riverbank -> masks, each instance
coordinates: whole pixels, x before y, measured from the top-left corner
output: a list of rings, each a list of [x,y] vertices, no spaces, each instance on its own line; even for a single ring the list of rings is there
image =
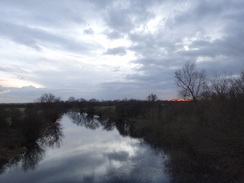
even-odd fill
[[[114,106],[99,109],[97,114],[101,116],[109,117],[109,112],[111,112],[111,120],[124,121],[130,125],[130,135],[135,138],[141,138],[156,149],[160,149],[168,154],[170,157],[168,170],[176,177],[181,178],[185,176],[192,177],[193,181],[200,177],[208,177],[214,181],[230,182],[234,181],[239,182],[243,181],[244,169],[244,133],[243,135],[244,127],[244,115],[243,111],[244,105],[244,101],[242,97],[237,100],[222,100],[200,101],[196,104],[193,102],[171,102],[162,104],[158,102],[153,103],[130,101],[121,103]]]
[[[1,117],[0,126],[0,170],[4,172],[4,167],[10,160],[27,152],[29,146],[34,143],[39,139],[43,137],[48,134],[47,130],[57,122],[54,122],[48,118],[47,113],[48,108],[41,108],[40,106],[33,104],[29,104],[21,107],[21,108],[15,105],[11,106],[10,105],[6,106],[0,106],[0,119]]]

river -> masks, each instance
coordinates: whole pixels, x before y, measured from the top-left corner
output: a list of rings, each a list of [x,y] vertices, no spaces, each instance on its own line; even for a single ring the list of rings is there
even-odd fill
[[[89,118],[86,115],[72,112],[64,114],[57,125],[52,127],[49,133],[35,144],[30,147],[27,153],[13,160],[0,176],[0,183],[18,183],[22,182],[29,183],[76,183],[87,182],[91,183],[116,182],[131,182],[135,183],[144,182],[156,183],[160,182],[167,183],[172,181],[169,174],[165,170],[167,160],[167,156],[163,152],[151,148],[143,139],[137,138],[132,138],[129,134],[129,125],[123,123],[117,126],[115,122],[107,120],[98,120],[97,117]]]

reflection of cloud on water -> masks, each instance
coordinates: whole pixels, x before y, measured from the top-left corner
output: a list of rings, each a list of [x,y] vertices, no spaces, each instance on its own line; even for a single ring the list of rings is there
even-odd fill
[[[67,176],[73,178],[68,181],[73,182],[80,180],[92,182],[111,182],[116,181],[129,182],[133,179],[133,182],[141,182],[155,179],[156,181],[149,181],[152,182],[156,182],[159,180],[164,180],[165,176],[163,173],[162,157],[154,154],[148,147],[138,140],[127,137],[123,137],[115,130],[109,132],[100,128],[95,131],[86,128],[78,127],[74,128],[73,123],[63,122],[65,134],[67,138],[64,138],[64,146],[61,146],[61,150],[62,154],[55,153],[55,161],[63,163],[56,164],[56,167],[52,167],[53,171],[56,169],[60,176],[59,182],[62,182]],[[67,117],[62,120],[69,120]],[[63,169],[58,167],[64,167],[68,167]]]
[[[128,159],[129,155],[129,153],[125,151],[120,151],[122,152],[113,152],[105,154],[104,155],[105,157],[106,155],[109,160],[122,161],[126,161]]]
[[[93,182],[97,183],[114,182],[166,182],[167,179],[163,172],[163,159],[159,154],[155,154],[149,147],[139,140],[128,137],[122,137],[117,130],[107,131],[102,128],[98,128],[94,131],[71,123],[68,117],[64,116],[61,121],[63,128],[64,137],[60,148],[52,148],[46,149],[46,157],[40,162],[38,167],[34,171],[30,171],[28,175],[20,172],[21,171],[15,172],[18,178],[11,176],[5,179],[12,183],[23,182],[30,183],[34,182],[39,183],[63,183],[68,182],[72,183],[81,182]]]
[[[137,144],[141,147],[137,147],[137,149],[135,153],[135,156],[126,156],[127,157],[125,161],[121,160],[126,157],[125,156],[125,152],[122,151],[117,153],[113,153],[112,160],[118,161],[120,162],[120,166],[116,167],[114,166],[109,168],[107,173],[104,176],[102,182],[156,182],[169,182],[169,178],[164,173],[164,165],[161,156],[157,156],[154,154],[152,152],[148,147],[142,144]]]

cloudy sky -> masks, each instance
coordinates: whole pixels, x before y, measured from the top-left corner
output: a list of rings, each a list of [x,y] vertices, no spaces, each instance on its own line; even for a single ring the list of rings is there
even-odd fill
[[[174,83],[174,72],[179,69],[187,62],[196,63],[197,69],[205,69],[209,75],[216,73],[226,73],[232,75],[240,73],[244,68],[244,0],[203,0],[199,1],[193,0],[71,0],[54,0],[50,1],[36,0],[0,0],[0,102],[31,102],[44,93],[51,93],[65,100],[71,96],[88,99],[92,98],[101,99],[121,99],[128,98],[145,99],[149,93],[156,93],[160,99],[165,100],[177,97],[177,89]]]

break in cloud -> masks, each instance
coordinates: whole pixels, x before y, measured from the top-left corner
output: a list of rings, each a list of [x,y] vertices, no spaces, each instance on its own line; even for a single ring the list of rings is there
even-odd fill
[[[191,0],[178,1],[174,0],[159,1],[137,0],[114,1],[108,0],[101,1],[75,0],[67,1],[63,0],[43,1],[39,0],[35,1],[1,0],[0,5],[0,63],[0,102],[31,102],[47,91],[65,99],[71,96],[78,98],[116,99],[131,98],[144,99],[152,92],[157,94],[160,99],[169,99],[177,97],[177,89],[174,85],[174,72],[188,62],[195,62],[198,69],[205,69],[209,75],[217,73],[226,73],[234,76],[244,70],[243,58],[244,50],[244,32],[243,28],[244,4],[243,0],[232,0],[228,1],[212,0],[195,1]]]

